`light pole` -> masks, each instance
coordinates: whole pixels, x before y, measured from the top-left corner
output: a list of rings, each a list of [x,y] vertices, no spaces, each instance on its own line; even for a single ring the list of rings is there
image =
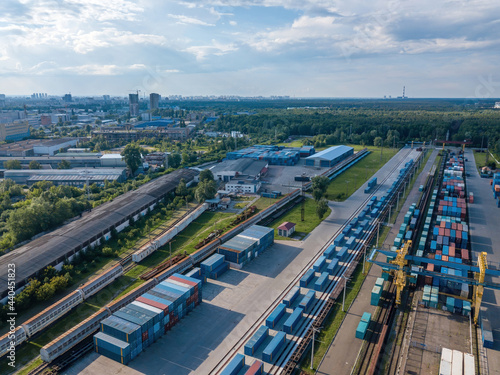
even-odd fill
[[[344,280],[343,298],[342,305],[342,311],[345,312],[345,296],[347,284],[347,276],[346,278],[343,274],[342,277]]]
[[[346,180],[346,200],[348,197],[348,185],[350,181]]]
[[[318,328],[312,327],[313,333],[312,342],[311,359],[311,363],[310,368],[312,371],[313,367],[314,351],[315,334],[316,332],[320,332],[320,328]]]

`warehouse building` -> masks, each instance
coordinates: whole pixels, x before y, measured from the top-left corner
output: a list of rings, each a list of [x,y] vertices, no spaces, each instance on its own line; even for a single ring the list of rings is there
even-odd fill
[[[15,157],[0,157],[0,168],[5,168],[4,163],[9,160],[18,160],[21,164],[22,168],[27,169],[31,161],[35,161],[41,164],[45,168],[57,169],[60,163],[64,160],[70,163],[71,168],[94,168],[101,167],[101,153],[90,153],[88,154],[80,154],[72,156],[63,156],[67,154],[58,154],[54,156],[37,156]]]
[[[16,170],[8,170],[4,171],[4,178],[13,180],[15,182],[22,185],[26,184],[30,186],[39,181],[48,181],[54,183],[54,185],[67,185],[81,187],[87,183],[91,184],[95,183],[102,186],[106,180],[110,182],[116,181],[121,182],[126,181],[126,172],[125,168],[86,168],[78,169],[64,169]]]
[[[150,209],[154,208],[158,202],[162,201],[166,195],[175,190],[180,180],[184,179],[188,185],[193,181],[198,172],[188,169],[181,169],[159,177],[143,185],[137,189],[121,195],[109,202],[95,208],[89,213],[85,214],[80,218],[42,236],[0,257],[0,299],[6,298],[8,291],[8,264],[16,263],[16,292],[27,283],[29,279],[36,276],[41,270],[50,265],[60,270],[65,260],[71,260],[74,255],[91,245],[99,244],[101,238],[109,239],[111,235],[111,230],[115,229],[119,232],[129,225],[129,221],[132,217],[136,220]]]
[[[297,164],[300,159],[300,152],[298,148],[285,148],[280,146],[266,145],[255,145],[251,147],[227,153],[226,155],[227,159],[232,160],[247,158],[255,160],[265,161],[272,165],[282,165],[291,166]]]
[[[73,146],[76,146],[78,142],[78,138],[72,138],[66,137],[68,138],[59,138],[43,140],[40,140],[35,144],[33,146],[34,155],[47,155],[52,156],[56,153],[61,149],[66,149]]]
[[[343,145],[338,146],[334,146],[319,152],[313,155],[306,158],[305,161],[306,166],[325,167],[332,167],[341,161],[354,154],[354,149],[351,147]]]
[[[30,136],[29,125],[28,121],[16,121],[18,122],[6,123],[0,123],[0,141],[11,141],[22,140],[22,139]]]
[[[228,182],[232,179],[237,178],[240,176],[245,176],[245,178],[252,178],[258,181],[265,172],[269,162],[263,161],[257,161],[250,159],[238,159],[236,160],[225,160],[209,169],[214,174],[214,179],[219,181]]]
[[[116,154],[112,153],[110,154],[106,154],[102,155],[101,160],[101,166],[104,167],[108,168],[113,167],[126,167],[126,164],[121,155],[122,154]]]

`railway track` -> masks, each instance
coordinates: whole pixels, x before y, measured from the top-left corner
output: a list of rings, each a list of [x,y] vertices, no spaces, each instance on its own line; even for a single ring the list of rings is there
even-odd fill
[[[316,328],[321,326],[335,303],[336,299],[340,294],[344,286],[339,282],[342,276],[348,277],[352,275],[363,253],[363,248],[373,240],[376,234],[377,224],[372,224],[350,255],[344,266],[339,269],[324,292],[320,293],[320,297],[316,299],[308,314],[305,314],[293,340],[289,340],[275,363],[267,374],[291,374],[299,363],[312,338],[312,327]],[[360,205],[349,217],[344,225],[340,228],[291,282],[266,311],[263,312],[257,321],[242,337],[212,370],[209,374],[216,374],[228,364],[232,358],[244,345],[249,338],[254,334],[266,317],[277,305],[321,255],[326,248],[351,220],[355,218],[369,201],[373,195],[379,192],[380,188],[402,164],[411,152],[410,148],[400,162],[395,165],[377,187]],[[396,199],[394,194],[379,217],[381,218],[387,215],[388,207]],[[403,179],[398,187],[403,183]]]

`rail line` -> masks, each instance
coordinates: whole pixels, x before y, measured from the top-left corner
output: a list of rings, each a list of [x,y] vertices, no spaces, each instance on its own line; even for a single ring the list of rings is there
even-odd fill
[[[361,249],[373,240],[378,223],[374,224],[372,219],[372,223],[365,234],[358,243],[345,263],[336,273],[326,289],[315,302],[309,313],[302,319],[295,339],[288,342],[268,374],[292,373],[309,343],[312,335],[312,327],[319,327],[328,315],[343,287],[339,282],[342,276],[350,276],[353,272],[362,253]],[[358,215],[370,200],[372,196],[379,192],[380,188],[402,164],[411,152],[410,148],[407,153],[401,157],[401,161],[395,165],[377,187],[366,198],[339,229],[307,264],[275,300],[268,309],[263,312],[257,321],[240,339],[212,370],[209,374],[214,374],[226,366],[234,355],[242,348],[245,343],[256,331],[265,318],[277,305],[321,255],[326,248],[331,244],[336,236],[340,234],[347,224]],[[386,208],[395,198],[394,193],[392,199],[386,204]],[[385,214],[387,210],[383,210],[378,218]],[[398,190],[406,177],[399,182]]]

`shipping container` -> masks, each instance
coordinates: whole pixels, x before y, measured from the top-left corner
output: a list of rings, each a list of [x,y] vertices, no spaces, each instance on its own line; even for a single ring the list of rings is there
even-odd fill
[[[308,283],[313,279],[315,273],[313,269],[309,269],[300,280],[300,286],[303,287],[307,287]]]
[[[324,256],[320,256],[316,261],[313,266],[313,269],[317,272],[321,272],[322,268],[325,266],[326,262],[326,257]]]
[[[140,341],[142,336],[141,326],[113,315],[101,321],[101,332],[118,339],[128,343]]]
[[[360,321],[358,325],[356,330],[355,337],[360,339],[364,339],[365,336],[368,328],[368,323],[361,321]]]
[[[339,259],[335,258],[334,257],[327,267],[327,271],[328,271],[330,275],[334,275],[338,266]]]
[[[323,291],[324,288],[328,285],[329,281],[329,273],[324,271],[316,281],[314,287],[315,290],[318,291]]]
[[[245,363],[245,356],[242,354],[238,353],[224,369],[220,374],[221,375],[237,375],[242,368],[244,367]]]
[[[336,257],[338,259],[340,260],[338,261],[344,261],[348,255],[348,249],[347,247],[343,247],[337,252]]]
[[[224,259],[224,255],[219,254],[215,254],[210,257],[201,263],[200,266],[202,273],[203,274],[207,274],[211,272],[224,262],[225,258]]]
[[[452,370],[451,374],[454,375],[463,375],[463,354],[462,352],[457,350],[453,350],[452,366]]]
[[[269,363],[273,363],[276,358],[277,355],[284,344],[285,344],[286,340],[286,336],[285,332],[280,331],[275,335],[271,341],[266,347],[263,352],[262,355],[263,360]]]
[[[475,360],[473,355],[468,353],[464,353],[464,365],[463,370],[464,370],[463,374],[466,375],[475,375]]]
[[[284,324],[283,330],[287,333],[292,334],[294,330],[300,323],[300,321],[303,315],[303,310],[301,307],[297,307],[287,319]]]
[[[106,334],[102,332],[98,332],[98,333],[94,335],[94,346],[97,353],[104,354],[106,351],[113,354],[117,355],[122,358],[128,358],[127,363],[130,359],[131,350],[130,344]]]
[[[284,303],[280,303],[274,310],[267,318],[265,324],[266,322],[266,326],[270,328],[274,328],[277,324],[286,311],[286,306]]]
[[[264,366],[262,362],[257,360],[255,360],[253,364],[250,367],[245,373],[245,375],[262,375],[264,370]]]
[[[310,306],[314,301],[315,297],[315,291],[310,289],[302,299],[299,305],[299,306],[303,308],[304,312],[308,312],[307,311]]]
[[[259,347],[265,340],[268,337],[269,333],[269,328],[266,326],[262,325],[257,331],[249,340],[245,345],[244,347],[244,351],[246,355],[252,356],[257,351]]]
[[[300,287],[298,286],[294,286],[288,293],[283,300],[283,302],[287,307],[291,307],[294,301],[300,294]]]
[[[219,278],[222,275],[229,269],[229,264],[226,262],[224,262],[218,266],[212,271],[208,274],[208,277],[215,280]]]
[[[336,247],[333,245],[329,245],[325,251],[324,250],[323,256],[324,256],[329,259],[330,259],[335,255]]]

